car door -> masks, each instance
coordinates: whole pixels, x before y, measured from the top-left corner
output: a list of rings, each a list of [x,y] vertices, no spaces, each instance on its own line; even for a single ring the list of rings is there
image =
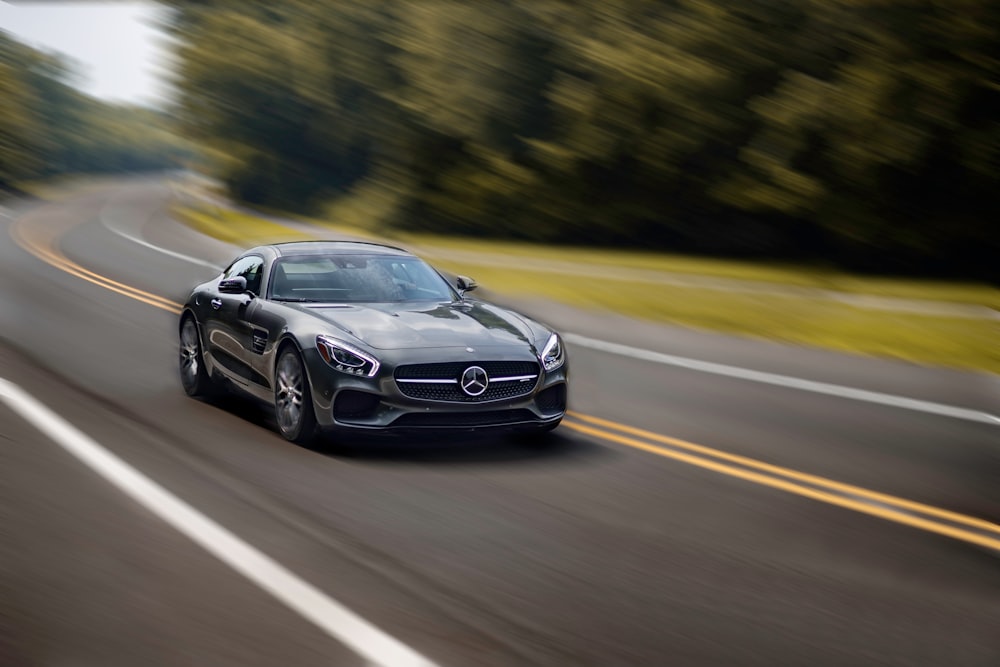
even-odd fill
[[[217,287],[211,294],[207,318],[205,323],[206,345],[210,353],[222,371],[232,379],[244,385],[253,379],[252,346],[253,330],[249,321],[260,292],[264,260],[259,255],[250,255],[236,260],[223,274],[223,280],[240,276],[246,279],[247,291],[241,294],[228,294],[220,292]]]

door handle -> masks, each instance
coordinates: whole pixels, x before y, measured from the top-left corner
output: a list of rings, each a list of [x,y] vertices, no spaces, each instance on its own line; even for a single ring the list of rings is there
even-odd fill
[[[213,308],[213,309],[217,310],[221,308],[222,304],[222,300],[218,298],[213,298],[210,303]]]

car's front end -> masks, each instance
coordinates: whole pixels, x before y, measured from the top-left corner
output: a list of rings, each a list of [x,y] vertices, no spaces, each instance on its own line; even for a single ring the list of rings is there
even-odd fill
[[[542,340],[520,345],[509,344],[393,350],[375,350],[330,334],[317,335],[311,350],[303,350],[311,384],[317,423],[327,431],[345,433],[404,433],[416,431],[548,431],[558,425],[566,411],[568,370],[565,348],[556,333],[545,332]]]

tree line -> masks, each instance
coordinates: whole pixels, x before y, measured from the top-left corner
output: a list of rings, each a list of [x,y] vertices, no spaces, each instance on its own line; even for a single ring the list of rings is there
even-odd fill
[[[404,229],[582,244],[611,244],[703,253],[829,262],[858,269],[999,279],[997,233],[1000,148],[1000,4],[992,0],[504,0],[490,2],[387,0],[290,0],[280,3],[248,3],[241,0],[169,0],[172,30],[182,40],[177,81],[186,126],[199,141],[226,156],[219,168],[233,196],[246,202],[307,212],[351,192],[390,193],[396,206],[383,223]]]
[[[0,190],[14,191],[20,182],[63,174],[156,170],[179,167],[196,153],[171,130],[172,119],[160,111],[138,107],[105,103],[82,93],[73,86],[73,71],[71,66],[56,56],[33,49],[0,31]]]

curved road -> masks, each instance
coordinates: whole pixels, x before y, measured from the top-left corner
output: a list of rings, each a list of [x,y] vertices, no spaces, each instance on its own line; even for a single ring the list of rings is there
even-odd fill
[[[0,221],[0,665],[448,665],[802,665],[997,666],[1000,662],[1000,387],[998,378],[700,333],[538,302],[513,304],[571,334],[572,410],[553,445],[541,450],[515,440],[367,443],[341,453],[295,447],[278,437],[266,411],[241,401],[201,402],[185,398],[175,375],[175,304],[236,252],[169,219],[170,188],[166,181],[136,178],[69,193],[57,202],[14,202]]]

